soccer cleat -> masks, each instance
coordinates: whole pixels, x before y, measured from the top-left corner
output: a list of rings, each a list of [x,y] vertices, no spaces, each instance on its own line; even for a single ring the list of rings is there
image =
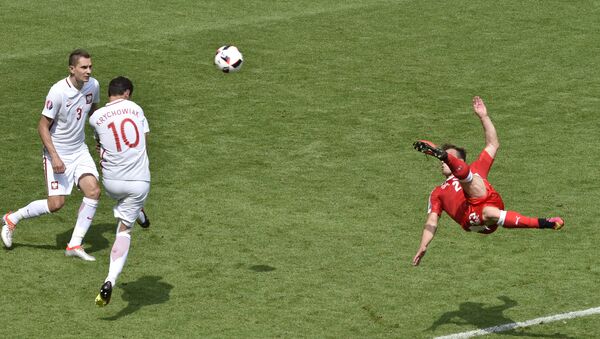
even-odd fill
[[[102,286],[99,293],[96,298],[95,302],[97,306],[102,307],[108,305],[110,301],[112,292],[112,284],[109,280],[102,285]]]
[[[141,213],[143,214],[145,220],[143,221],[145,222],[141,222],[139,218],[138,217],[137,222],[142,228],[146,228],[150,227],[150,222],[148,217],[144,210],[145,209],[141,209]]]
[[[8,218],[8,217],[11,213],[12,212],[7,212],[2,218],[2,227],[1,234],[0,234],[5,247],[8,249],[12,247],[12,236],[14,229],[16,225],[11,222]]]
[[[552,227],[554,230],[558,230],[562,228],[564,226],[564,222],[562,218],[558,217],[555,217],[547,219],[548,222],[553,223],[554,223],[554,226]]]
[[[423,153],[437,158],[443,161],[447,158],[447,152],[439,148],[434,144],[428,141],[424,140],[418,140],[413,143],[413,147],[418,151]]]
[[[95,257],[92,256],[86,253],[84,249],[80,246],[69,247],[67,244],[67,247],[65,251],[65,256],[72,257],[78,257],[86,261],[96,261]]]

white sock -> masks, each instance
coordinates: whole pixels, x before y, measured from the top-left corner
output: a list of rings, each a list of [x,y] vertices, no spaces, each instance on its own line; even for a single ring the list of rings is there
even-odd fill
[[[500,213],[499,220],[498,218],[497,224],[501,226],[504,226],[505,218],[506,220],[507,211],[501,210]]]
[[[116,282],[116,281],[123,268],[127,258],[128,252],[130,247],[131,237],[128,231],[127,231],[117,233],[111,252],[110,261],[109,272],[107,277],[105,281],[110,281],[114,287]]]
[[[35,217],[51,213],[48,207],[48,203],[47,198],[43,200],[38,200],[30,202],[28,205],[9,215],[8,218],[12,223],[16,225],[21,220]]]
[[[467,177],[463,179],[459,180],[459,182],[463,183],[461,182],[467,183],[472,181],[473,179],[473,174],[470,170],[469,173]]]
[[[68,245],[70,247],[80,246],[83,240],[83,238],[87,232],[90,226],[96,211],[98,204],[98,200],[96,200],[84,197],[81,205],[79,211],[77,221],[75,227],[73,231],[72,237]]]

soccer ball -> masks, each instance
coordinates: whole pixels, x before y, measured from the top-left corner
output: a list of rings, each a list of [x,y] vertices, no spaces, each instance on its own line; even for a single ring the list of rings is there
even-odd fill
[[[240,51],[234,46],[226,45],[219,48],[216,53],[214,60],[216,67],[225,73],[235,72],[239,71],[243,63],[243,57]]]

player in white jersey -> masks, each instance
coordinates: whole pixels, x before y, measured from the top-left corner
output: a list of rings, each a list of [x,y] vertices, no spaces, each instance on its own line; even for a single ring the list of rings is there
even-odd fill
[[[99,85],[97,80],[91,77],[92,69],[92,62],[90,54],[84,50],[79,49],[72,52],[69,57],[69,75],[52,86],[46,98],[45,105],[38,126],[38,131],[44,147],[43,160],[48,195],[46,199],[34,201],[14,212],[8,212],[2,218],[2,225],[1,237],[5,247],[10,248],[12,244],[13,231],[19,221],[58,211],[64,206],[66,196],[70,194],[75,183],[84,195],[72,236],[65,251],[65,256],[75,256],[87,261],[95,261],[94,257],[87,254],[81,246],[82,240],[90,226],[96,210],[100,193],[97,170],[85,142],[84,126],[88,115],[94,112],[99,101]]]
[[[131,240],[131,230],[142,209],[150,189],[150,179],[149,162],[146,149],[146,135],[150,130],[142,108],[135,103],[129,100],[133,92],[133,85],[129,79],[120,76],[112,80],[109,85],[109,102],[90,116],[89,121],[95,131],[97,140],[100,145],[100,152],[103,184],[108,195],[117,201],[114,211],[114,215],[117,220],[116,238],[111,251],[109,271],[104,283],[96,299],[97,306],[106,306],[110,301],[113,287],[126,262]]]

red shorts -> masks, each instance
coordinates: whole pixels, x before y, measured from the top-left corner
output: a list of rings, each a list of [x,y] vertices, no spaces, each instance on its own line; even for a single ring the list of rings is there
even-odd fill
[[[489,206],[497,207],[501,210],[504,210],[504,204],[501,197],[485,179],[487,193],[486,197],[478,198],[468,198],[467,203],[468,207],[463,217],[463,221],[460,226],[466,231],[473,231],[486,234],[492,233],[497,229],[498,225],[485,225],[483,221],[483,211],[484,207]]]

